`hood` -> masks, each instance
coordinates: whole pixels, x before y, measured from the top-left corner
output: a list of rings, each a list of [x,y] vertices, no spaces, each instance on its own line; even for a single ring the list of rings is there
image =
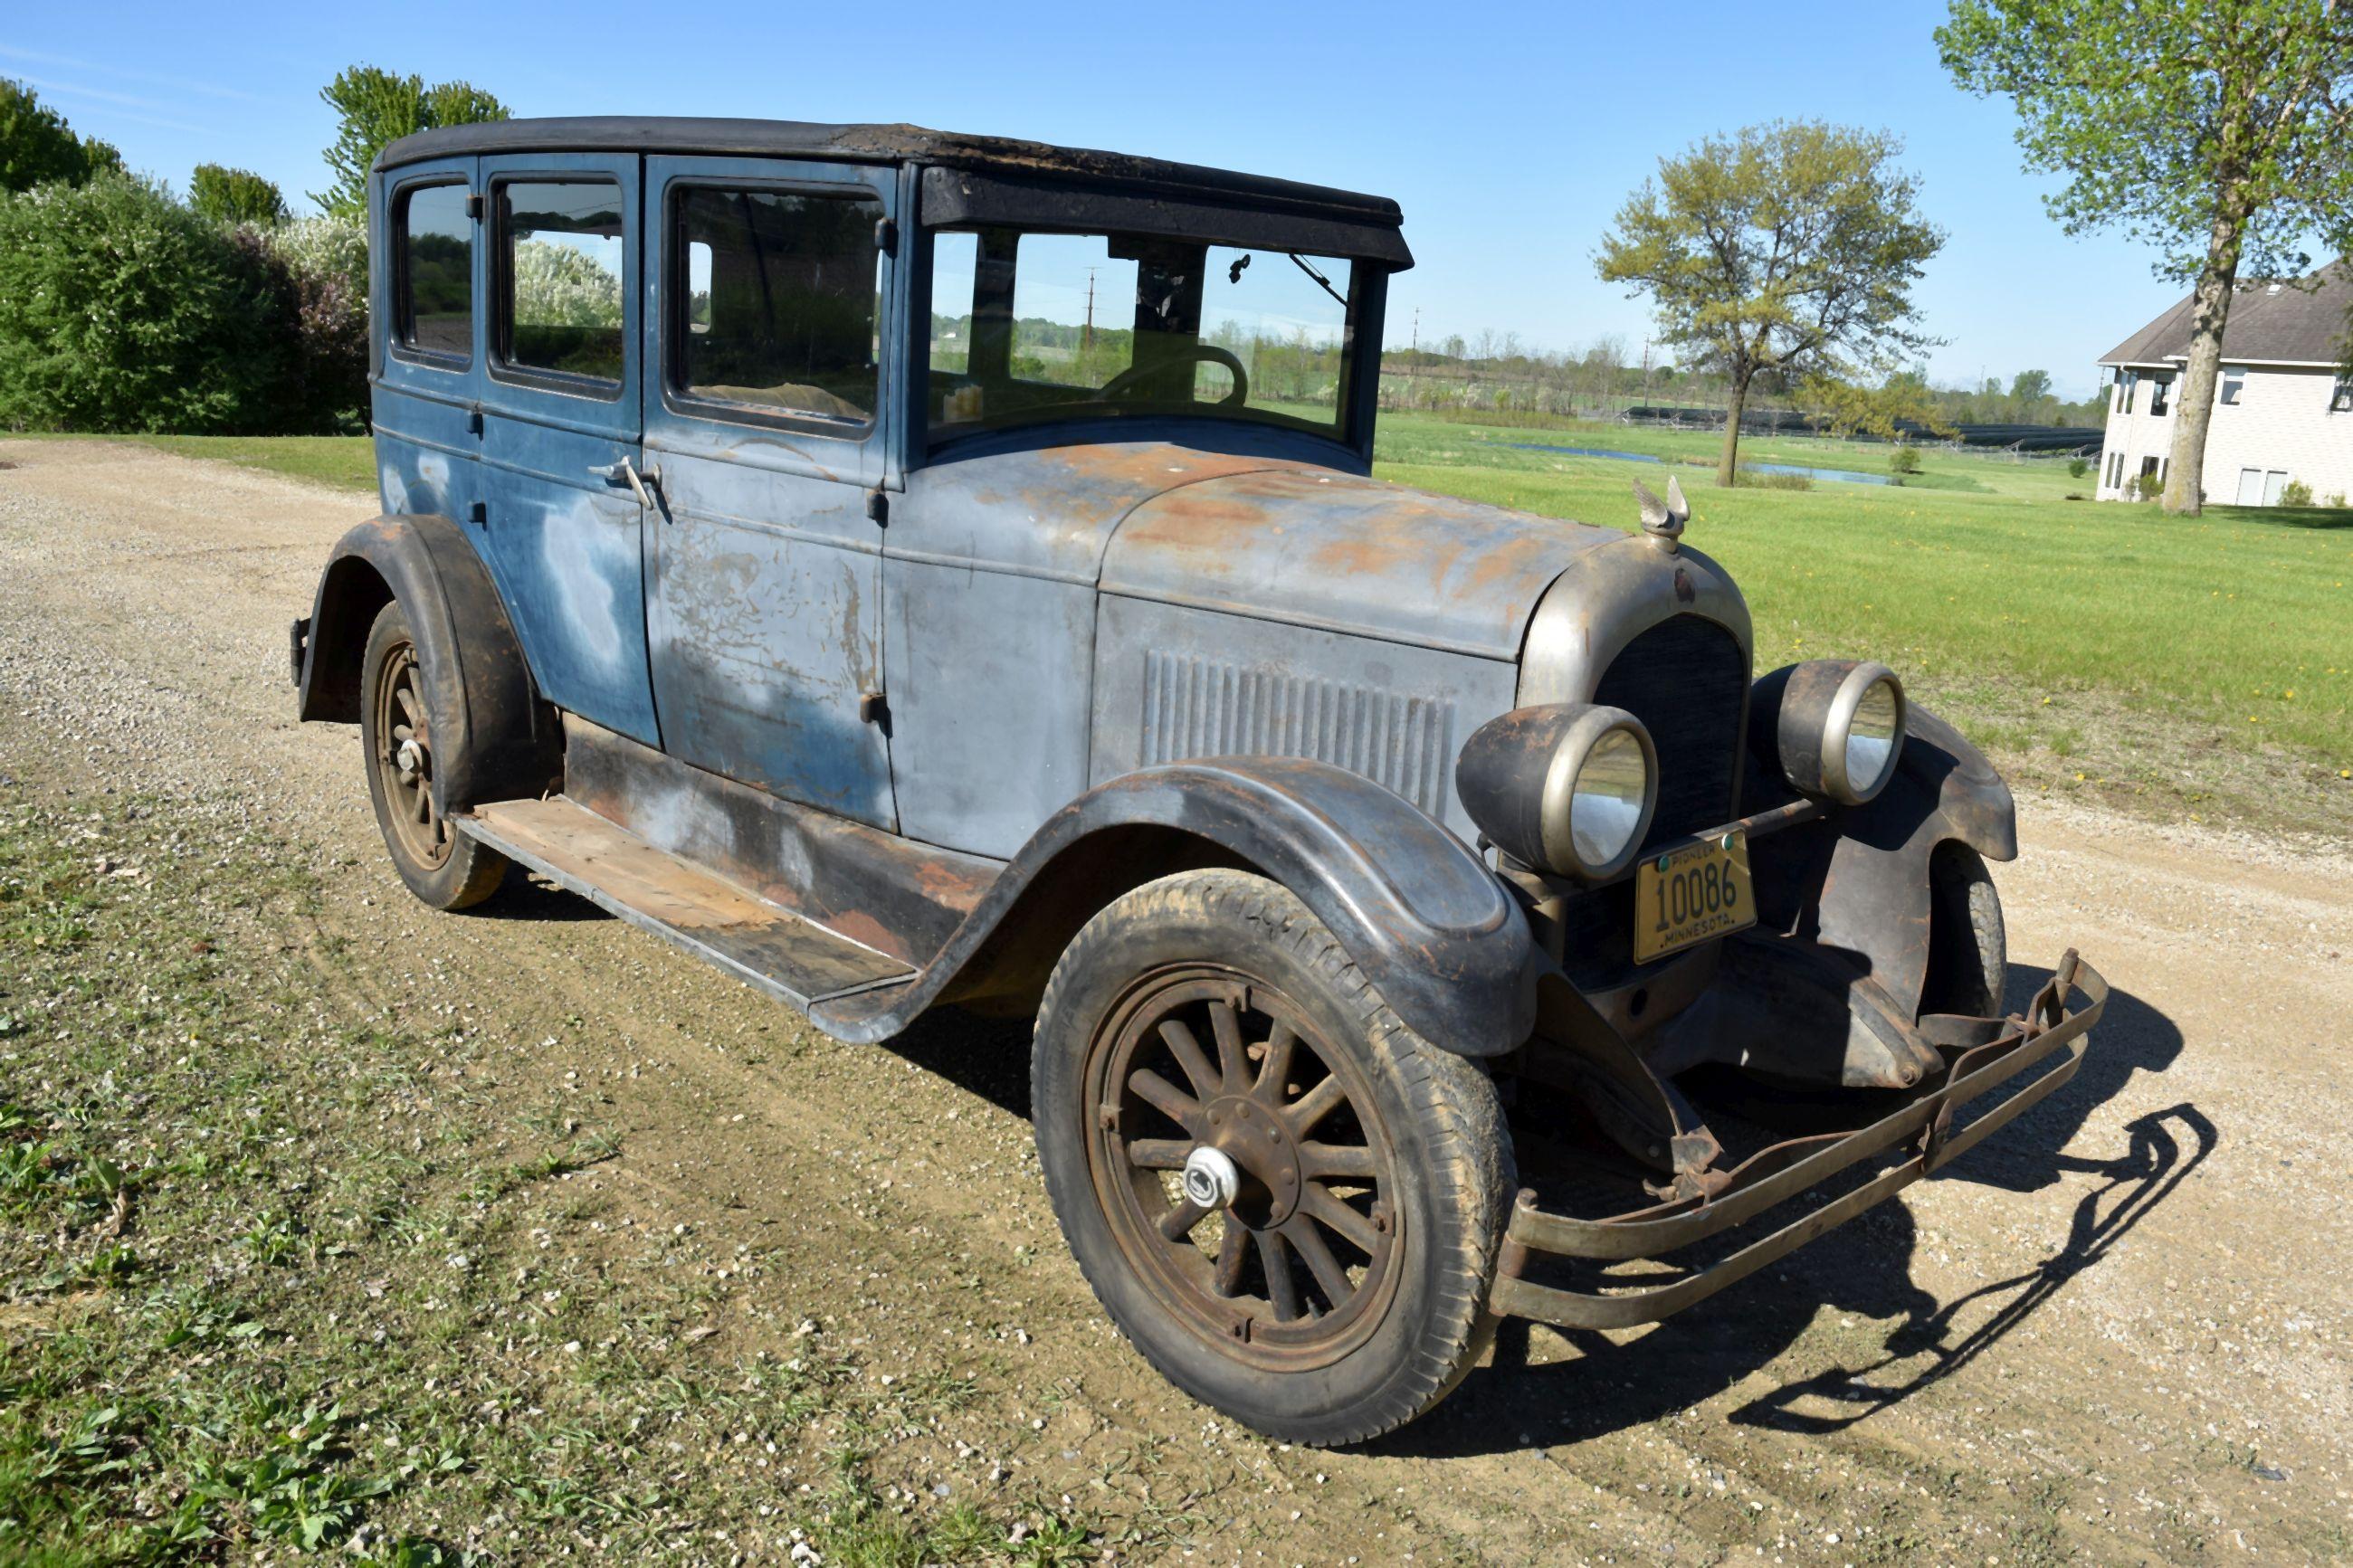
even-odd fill
[[[1547,585],[1586,551],[1627,536],[1617,531],[1530,515],[1324,469],[1284,466],[1182,481],[1137,504],[1112,535],[1098,579],[1103,592],[1506,660],[1518,658],[1531,617]]]

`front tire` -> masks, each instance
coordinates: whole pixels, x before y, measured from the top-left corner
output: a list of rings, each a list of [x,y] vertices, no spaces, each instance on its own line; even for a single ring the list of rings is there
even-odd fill
[[[363,658],[362,740],[372,801],[382,836],[398,875],[417,898],[435,909],[450,911],[480,903],[499,889],[511,862],[453,827],[434,794],[438,737],[417,645],[400,604],[386,603],[372,625]]]
[[[1920,1012],[1989,1017],[2002,1015],[2007,984],[2006,928],[1999,894],[1984,858],[1974,849],[1955,840],[1937,846],[1930,866],[1931,913],[1930,952]]]
[[[1148,1361],[1178,1387],[1275,1439],[1323,1445],[1359,1442],[1409,1422],[1452,1390],[1493,1330],[1485,1300],[1516,1178],[1495,1088],[1478,1066],[1419,1038],[1388,1010],[1327,930],[1286,889],[1253,874],[1217,869],[1172,877],[1127,893],[1084,926],[1054,969],[1040,1008],[1033,1051],[1034,1127],[1049,1193],[1073,1254],[1104,1307]]]

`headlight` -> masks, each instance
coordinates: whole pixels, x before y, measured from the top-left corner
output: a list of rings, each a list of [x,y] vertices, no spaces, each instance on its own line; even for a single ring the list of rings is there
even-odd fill
[[[1873,799],[1894,775],[1905,739],[1907,709],[1899,679],[1882,664],[1820,659],[1795,666],[1767,679],[1779,682],[1774,740],[1784,776],[1800,795],[1857,805]]]
[[[1639,850],[1655,807],[1657,766],[1653,743],[1640,721],[1621,709],[1561,703],[1517,710],[1492,721],[1472,735],[1458,758],[1455,783],[1465,809],[1491,843],[1523,864],[1587,880],[1605,880],[1624,869]]]

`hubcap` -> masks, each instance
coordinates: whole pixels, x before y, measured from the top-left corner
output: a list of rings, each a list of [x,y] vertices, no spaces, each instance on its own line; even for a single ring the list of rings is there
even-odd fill
[[[1355,1058],[1324,1039],[1303,1011],[1275,989],[1221,967],[1187,966],[1145,976],[1109,1015],[1090,1044],[1085,1082],[1093,1184],[1115,1240],[1134,1270],[1169,1312],[1229,1354],[1273,1372],[1329,1364],[1377,1329],[1398,1289],[1399,1227],[1395,1215],[1394,1143]]]

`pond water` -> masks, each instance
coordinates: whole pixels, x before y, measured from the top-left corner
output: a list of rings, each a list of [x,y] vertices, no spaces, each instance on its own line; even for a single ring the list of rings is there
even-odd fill
[[[1894,482],[1891,477],[1856,471],[1761,462],[1746,462],[1741,467],[1749,471],[1770,474],[1799,475],[1816,480],[1885,486]],[[1657,456],[1617,450],[1533,443],[1511,442],[1498,444],[1516,449],[1525,449],[1609,459],[1662,464],[1665,461]]]

